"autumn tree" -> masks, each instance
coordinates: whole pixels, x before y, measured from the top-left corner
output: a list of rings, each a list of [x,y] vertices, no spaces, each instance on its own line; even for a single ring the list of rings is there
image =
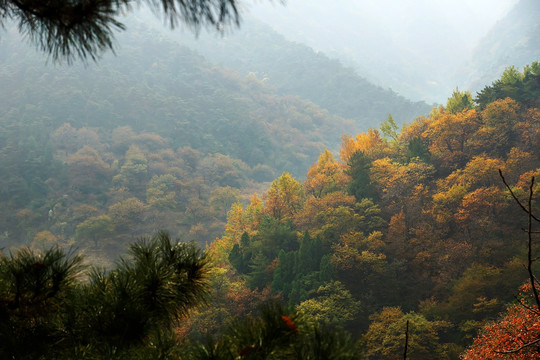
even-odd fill
[[[111,173],[110,166],[104,162],[102,158],[96,150],[88,146],[85,146],[69,157],[68,162],[71,186],[85,194],[90,193],[94,193],[103,191],[103,187],[110,181]]]
[[[313,164],[307,174],[307,178],[303,183],[306,193],[310,194],[316,197],[320,197],[327,193],[335,191],[342,188],[348,179],[343,170],[343,165],[335,160],[331,152],[330,153],[326,148],[319,157],[317,162]]]
[[[406,334],[405,330],[407,321],[409,322],[408,341],[408,356],[412,359],[423,359],[444,358],[444,348],[438,343],[439,337],[439,331],[448,326],[448,323],[440,321],[429,321],[423,316],[414,312],[404,314],[400,308],[385,308],[380,312],[372,315],[370,318],[372,322],[364,337],[367,359],[396,359],[402,357]]]
[[[97,249],[98,241],[108,237],[112,235],[114,231],[114,225],[112,220],[109,216],[105,215],[99,215],[101,216],[93,217],[89,218],[77,225],[75,233],[75,238],[77,241],[90,240],[94,242],[94,245]]]
[[[265,202],[265,212],[277,219],[283,220],[292,219],[294,214],[301,210],[304,194],[301,184],[288,173],[283,173],[280,177],[273,181],[269,189],[264,198]]]
[[[216,189],[211,192],[209,200],[210,204],[213,208],[219,215],[226,216],[231,207],[234,203],[238,202],[240,193],[238,189],[228,186],[222,187]]]
[[[56,147],[60,149],[64,150],[66,156],[71,153],[75,152],[79,146],[77,140],[77,130],[72,127],[70,123],[65,123],[55,130],[51,135],[51,139]]]
[[[349,158],[357,151],[361,151],[368,155],[376,154],[384,144],[382,139],[378,130],[374,129],[369,129],[367,132],[359,134],[354,138],[346,134],[342,136],[341,146],[340,153],[340,159],[344,162],[348,162]]]
[[[453,169],[464,165],[470,157],[472,149],[471,140],[474,134],[481,125],[481,121],[478,116],[477,112],[474,110],[465,110],[455,114],[444,111],[433,115],[428,123],[428,127],[422,135],[430,140],[429,151],[440,163],[443,167]]]
[[[533,203],[534,195],[537,190],[534,175],[531,179],[528,190],[528,199],[524,201],[520,200],[513,189],[509,185],[500,170],[501,178],[513,199],[521,209],[527,214],[528,226],[524,230],[527,235],[527,258],[526,267],[529,278],[528,282],[522,286],[521,293],[517,303],[508,307],[506,312],[501,319],[485,327],[464,356],[464,359],[497,358],[522,359],[539,359],[540,330],[540,321],[539,317],[540,309],[540,297],[538,288],[539,284],[534,272],[535,259],[533,252],[535,248],[534,237],[538,232],[533,230],[533,223],[538,224],[540,220],[533,211]]]
[[[302,359],[339,359],[348,360],[359,359],[361,355],[359,343],[354,341],[347,332],[327,326],[321,325],[297,311],[288,310],[278,303],[270,302],[260,306],[259,312],[255,316],[240,318],[233,322],[219,339],[210,338],[193,344],[188,355],[189,359],[202,360],[231,360],[240,358],[251,359],[281,359],[285,360]]]
[[[49,248],[55,244],[58,240],[58,239],[54,234],[47,230],[45,230],[37,233],[34,237],[31,248],[35,249],[39,249],[40,250]]]
[[[476,337],[472,345],[464,354],[462,359],[466,360],[493,359],[507,359],[511,360],[532,359],[539,359],[540,330],[540,317],[536,310],[531,308],[531,287],[527,285],[522,288],[521,298],[518,303],[509,306],[504,314],[500,319],[485,326],[478,337]]]
[[[109,207],[108,214],[117,228],[122,231],[129,231],[133,233],[138,229],[134,229],[135,225],[141,222],[144,211],[144,205],[141,201],[136,198],[129,198],[125,200],[114,204]]]

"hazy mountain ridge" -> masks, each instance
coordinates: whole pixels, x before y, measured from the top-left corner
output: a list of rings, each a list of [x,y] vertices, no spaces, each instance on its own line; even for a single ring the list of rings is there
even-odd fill
[[[388,89],[384,89],[375,85],[358,74],[353,68],[345,66],[339,60],[333,59],[321,52],[317,52],[305,45],[289,41],[265,24],[248,16],[242,24],[240,29],[221,37],[204,34],[195,39],[187,36],[177,40],[196,50],[212,61],[235,70],[245,75],[252,73],[276,88],[281,95],[296,95],[309,100],[337,115],[355,120],[359,128],[363,130],[377,125],[391,113],[398,122],[409,122],[417,116],[427,114],[432,107],[423,102],[413,102]],[[169,33],[169,38],[174,38],[175,34]]]
[[[265,163],[271,166],[279,173],[286,170],[299,174],[314,161],[318,152],[324,147],[335,148],[342,134],[359,130],[352,122],[329,114],[315,105],[295,97],[279,97],[272,88],[254,78],[244,78],[232,71],[216,67],[191,50],[163,39],[149,30],[139,29],[119,36],[122,46],[117,56],[107,55],[99,64],[77,65],[70,67],[47,66],[16,38],[4,37],[0,53],[5,54],[1,63],[1,108],[22,118],[29,117],[30,107],[53,128],[69,121],[75,126],[103,127],[107,129],[128,125],[137,131],[154,132],[169,139],[176,146],[189,146],[207,153],[220,152],[239,158],[249,164]]]
[[[511,7],[515,0],[493,2],[487,1],[455,1],[451,3],[413,0],[396,1],[384,0],[377,2],[317,1],[298,0],[283,7],[263,3],[251,8],[251,12],[259,19],[263,20],[288,39],[301,42],[339,58],[359,71],[360,75],[385,88],[390,88],[409,99],[443,103],[446,97],[458,83],[455,73],[458,68],[465,64],[479,39],[488,32],[489,28]]]
[[[506,67],[513,66],[520,68],[527,64],[540,59],[540,2],[533,0],[520,0],[511,11],[492,28],[487,35],[483,38],[475,49],[467,66],[461,70],[459,77],[464,78],[468,88],[472,91],[478,91],[490,83],[492,79],[500,76]]]
[[[96,64],[65,66],[46,64],[42,54],[35,52],[8,29],[0,41],[0,166],[0,210],[6,215],[0,219],[0,248],[54,239],[65,245],[75,239],[85,244],[93,237],[80,234],[88,225],[94,232],[100,225],[108,256],[118,251],[124,241],[154,232],[157,227],[195,238],[202,244],[212,241],[222,232],[227,210],[231,204],[258,190],[261,184],[286,171],[301,177],[325,147],[335,150],[343,133],[358,131],[355,124],[296,96],[279,96],[274,89],[252,76],[244,77],[233,71],[215,66],[194,51],[163,38],[149,27],[142,26],[117,36],[121,45],[116,54],[107,54]],[[137,219],[127,226],[121,219]],[[117,232],[110,231],[111,220]]]

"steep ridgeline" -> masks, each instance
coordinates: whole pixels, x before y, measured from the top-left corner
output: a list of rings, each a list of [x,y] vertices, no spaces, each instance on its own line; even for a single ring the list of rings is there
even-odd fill
[[[222,231],[227,210],[248,187],[250,193],[285,170],[300,176],[324,147],[333,148],[342,134],[356,129],[351,120],[332,115],[314,104],[294,96],[280,96],[261,81],[212,65],[193,51],[162,38],[147,27],[130,30],[120,35],[117,55],[107,55],[96,64],[66,66],[49,64],[9,30],[2,34],[0,45],[0,205],[3,215],[0,220],[0,248],[23,244],[39,244],[57,241],[98,248],[112,246],[111,254],[123,247],[122,242],[162,229],[197,239],[202,243],[213,241]]]
[[[252,18],[248,18],[242,24],[240,31],[235,31],[221,38],[203,33],[195,40],[188,36],[179,40],[203,54],[209,59],[246,75],[250,73],[275,87],[281,95],[296,95],[309,100],[337,115],[355,120],[355,123],[360,130],[366,130],[386,119],[390,112],[399,123],[410,121],[413,117],[428,114],[432,107],[423,102],[413,102],[389,89],[384,89],[370,82],[361,76],[352,68],[344,66],[341,62],[302,44],[288,41],[269,26]]]
[[[480,41],[473,54],[470,62],[462,71],[459,77],[464,79],[471,91],[478,91],[502,73],[505,68],[512,65],[517,67],[521,67],[532,62],[540,59],[540,43],[539,39],[540,31],[540,2],[535,0],[520,0],[510,12],[494,26],[486,36]]]

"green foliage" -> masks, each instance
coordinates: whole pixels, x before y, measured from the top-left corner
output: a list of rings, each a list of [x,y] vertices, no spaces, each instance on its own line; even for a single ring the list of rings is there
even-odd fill
[[[348,334],[342,330],[319,325],[301,314],[287,310],[278,303],[267,303],[262,305],[258,316],[246,319],[237,320],[230,326],[219,340],[209,339],[203,342],[192,344],[188,358],[199,360],[231,360],[239,358],[268,360],[273,359],[286,359],[311,360],[334,359],[338,360],[359,359],[361,355],[359,344],[354,342]]]
[[[282,249],[279,253],[277,265],[273,275],[271,286],[272,291],[276,293],[281,293],[285,300],[292,304],[297,304],[308,298],[310,293],[314,291],[321,285],[328,281],[332,278],[333,267],[324,268],[324,257],[328,250],[324,245],[321,237],[312,238],[306,230],[300,242],[300,249],[287,252]]]
[[[353,179],[349,185],[348,190],[351,195],[354,195],[358,202],[365,198],[374,198],[376,195],[375,189],[371,181],[370,177],[371,159],[362,152],[357,150],[350,158],[347,164],[349,168],[348,167],[347,174]]]
[[[267,258],[272,259],[276,257],[281,249],[285,250],[286,252],[298,249],[299,245],[297,233],[292,224],[293,223],[287,222],[283,223],[272,217],[268,216],[264,216],[259,226],[259,230],[256,236],[254,236],[253,241],[255,248],[261,250],[262,252]]]
[[[271,283],[271,288],[273,292],[278,293],[282,293],[285,299],[288,299],[290,294],[293,289],[294,283],[296,276],[295,271],[297,267],[297,252],[290,252],[286,253],[282,248],[278,255],[278,264],[275,271],[274,270],[273,279]]]
[[[0,190],[2,214],[0,248],[32,243],[33,235],[48,229],[63,244],[73,243],[77,225],[91,217],[107,214],[110,207],[134,197],[143,203],[141,217],[127,226],[117,224],[114,234],[115,242],[99,242],[97,251],[111,258],[120,253],[124,243],[138,236],[150,236],[158,227],[196,239],[202,244],[211,242],[221,234],[228,204],[234,195],[244,202],[246,193],[260,190],[260,181],[271,181],[268,175],[290,171],[298,179],[324,146],[331,143],[350,127],[350,121],[334,116],[312,104],[295,97],[282,97],[266,84],[254,85],[251,80],[207,62],[193,51],[165,39],[158,31],[149,29],[148,24],[134,23],[118,42],[126,44],[117,57],[105,56],[97,66],[52,67],[43,65],[43,60],[7,31],[0,45],[1,60],[0,83],[0,108],[7,109],[0,114]],[[73,210],[86,205],[96,208],[96,213],[82,215]],[[15,215],[22,210],[32,210],[32,221],[19,219]]]
[[[400,124],[417,116],[429,113],[431,106],[423,102],[413,102],[389,89],[384,89],[371,83],[353,69],[332,58],[305,45],[289,41],[272,29],[269,25],[247,19],[242,26],[242,30],[223,41],[216,41],[215,37],[202,34],[195,42],[185,39],[188,46],[192,46],[214,63],[222,64],[237,71],[243,76],[261,79],[255,81],[275,87],[281,96],[297,95],[322,109],[327,109],[330,113],[354,121],[353,130],[341,130],[338,137],[345,132],[365,131],[369,127],[378,127],[380,119],[387,118],[389,111]],[[314,113],[313,121],[303,121],[299,124],[304,132],[316,126],[324,126],[329,133],[334,131],[335,122],[319,123],[323,118],[324,111]],[[245,61],[238,61],[239,57]]]
[[[474,106],[472,95],[469,91],[460,91],[457,87],[453,92],[451,97],[447,101],[445,109],[448,112],[452,114],[456,114],[463,111],[472,109]]]
[[[475,100],[480,108],[484,108],[490,103],[498,99],[502,99],[509,97],[515,100],[528,105],[533,104],[540,95],[540,63],[535,60],[532,64],[524,67],[523,72],[521,72],[513,66],[506,68],[500,79],[494,82],[491,86],[487,86],[478,93]]]
[[[78,277],[82,268],[82,257],[54,247],[44,252],[34,252],[26,248],[22,248],[10,256],[0,255],[0,344],[0,357],[4,358],[31,359],[41,359],[47,357],[54,357],[66,350],[66,331],[65,324],[69,319],[71,308],[70,304],[76,299],[78,292]]]
[[[443,322],[435,322],[429,321],[421,315],[412,312],[405,314],[398,308],[384,308],[380,313],[374,314],[371,318],[372,322],[364,337],[367,359],[393,359],[400,358],[403,354],[407,320],[409,324],[408,356],[412,359],[423,359],[444,358],[444,348],[438,342],[438,332],[449,325]]]
[[[77,225],[76,229],[75,236],[76,241],[81,241],[87,239],[91,239],[97,248],[98,240],[100,238],[106,238],[111,235],[114,231],[114,225],[111,218],[106,215],[101,215],[99,216],[90,218],[81,223]]]
[[[250,267],[250,263],[253,249],[250,246],[250,238],[247,232],[244,232],[241,237],[240,244],[235,244],[229,254],[228,258],[230,262],[240,274],[248,274]]]
[[[420,138],[413,138],[408,142],[407,147],[407,160],[411,162],[411,159],[417,158],[425,162],[429,162],[430,158],[430,154],[428,148]]]
[[[264,255],[262,251],[259,251],[254,253],[249,265],[250,270],[247,276],[249,286],[253,289],[262,289],[271,281],[272,277],[272,270],[270,266],[272,259]]]
[[[126,186],[133,190],[137,190],[136,186],[141,186],[146,179],[148,172],[148,162],[143,152],[136,146],[132,145],[126,152],[125,157],[125,163],[121,166],[119,174],[113,178],[113,182]]]
[[[207,263],[205,255],[192,244],[181,244],[173,242],[168,234],[161,232],[149,240],[142,240],[130,246],[130,257],[120,261],[116,267],[107,272],[95,269],[82,273],[82,258],[54,248],[41,253],[23,249],[12,256],[0,256],[0,323],[0,357],[21,359],[70,358],[93,359],[103,358],[118,359],[169,358],[178,346],[172,331],[179,318],[186,315],[189,310],[203,302],[207,293]]]
[[[384,136],[394,141],[398,140],[399,133],[398,132],[399,128],[391,114],[389,114],[387,120],[381,123],[380,129]]]
[[[177,197],[176,191],[178,187],[178,181],[173,174],[165,174],[167,175],[156,176],[158,175],[153,176],[148,185],[146,192],[147,203],[151,206],[160,209],[173,209],[177,207],[176,195]]]
[[[338,281],[334,281],[321,286],[313,293],[311,298],[300,303],[297,308],[298,311],[321,323],[327,323],[336,326],[344,326],[347,322],[355,319],[360,309],[360,302],[356,301],[343,284]]]

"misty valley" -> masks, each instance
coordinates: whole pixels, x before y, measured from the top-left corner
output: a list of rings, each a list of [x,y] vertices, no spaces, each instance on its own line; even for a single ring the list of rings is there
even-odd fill
[[[128,29],[115,35],[119,47],[109,46],[99,26],[79,39],[69,31],[87,31],[64,25],[94,12],[77,8],[76,17],[57,21],[35,3],[0,2],[0,110],[0,359],[184,359],[540,359],[540,305],[537,258],[540,253],[540,43],[540,4],[530,0],[510,0],[500,4],[500,16],[485,25],[485,36],[463,44],[462,64],[432,63],[433,53],[414,65],[406,43],[370,44],[368,19],[358,34],[347,25],[376,10],[349,3],[350,18],[321,36],[320,25],[334,20],[334,10],[318,0],[306,6],[305,18],[295,20],[295,4],[275,5],[279,9],[246,11],[237,29],[222,20],[235,15],[237,1],[216,1],[222,8],[188,8],[171,13],[189,26],[195,24],[197,36],[161,27],[155,13],[142,9],[122,18]],[[221,35],[199,30],[197,21],[217,27]],[[362,56],[360,46],[346,46],[353,34],[368,53]],[[313,23],[322,12],[328,16],[318,26]],[[339,41],[340,31],[350,31]],[[265,22],[264,11],[273,15]]]

